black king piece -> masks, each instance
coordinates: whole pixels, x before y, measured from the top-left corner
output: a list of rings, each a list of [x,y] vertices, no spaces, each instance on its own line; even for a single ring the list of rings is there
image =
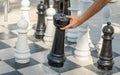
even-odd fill
[[[38,12],[37,11],[38,16],[37,27],[36,26],[35,38],[39,39],[43,39],[45,30],[45,18],[44,20],[45,16],[45,6],[43,2],[41,1],[39,5],[37,6]]]
[[[104,27],[103,30],[104,35],[102,36],[103,40],[102,50],[101,51],[98,62],[97,61],[98,65],[98,69],[104,70],[108,71],[106,70],[112,70],[112,67],[114,63],[113,61],[112,52],[112,39],[113,39],[112,35],[114,32],[113,26],[112,28],[110,21],[109,23],[108,21],[107,26]]]

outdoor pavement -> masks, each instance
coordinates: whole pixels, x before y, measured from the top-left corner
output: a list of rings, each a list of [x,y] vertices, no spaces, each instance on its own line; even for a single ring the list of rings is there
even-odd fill
[[[4,7],[0,4],[0,46],[0,60],[1,58],[0,65],[0,75],[56,75],[59,73],[61,73],[61,75],[120,75],[120,62],[119,64],[120,58],[120,24],[120,0],[116,0],[118,1],[115,3],[110,3],[109,5],[111,8],[112,12],[110,16],[112,24],[115,30],[115,32],[113,36],[114,37],[113,41],[112,46],[114,61],[115,62],[113,68],[113,70],[108,72],[101,71],[97,69],[96,65],[97,59],[98,61],[97,51],[96,49],[92,50],[91,51],[92,59],[89,59],[89,61],[80,61],[74,58],[74,52],[76,43],[65,42],[65,52],[67,59],[67,60],[64,67],[61,69],[57,69],[49,67],[46,62],[47,62],[46,55],[50,52],[51,48],[46,45],[45,45],[43,41],[38,40],[34,38],[34,29],[29,30],[28,35],[28,41],[31,52],[31,62],[27,64],[22,65],[20,64],[15,65],[17,64],[14,61],[14,56],[15,44],[17,40],[17,37],[18,33],[16,32],[17,26],[17,22],[20,20],[22,12],[20,9],[21,8],[20,3],[21,0],[10,0],[10,10],[8,14],[8,20],[6,23],[4,20]],[[94,46],[96,47],[97,43],[99,42],[99,38],[101,37],[100,33],[101,31],[101,27],[104,22],[103,16],[103,12],[102,10],[94,16],[90,19],[89,18],[90,28],[90,37]],[[37,21],[37,16],[36,11],[37,13],[36,7],[40,1],[38,0],[29,0],[31,1],[30,12],[29,10],[30,16],[30,22],[32,26],[36,25]]]

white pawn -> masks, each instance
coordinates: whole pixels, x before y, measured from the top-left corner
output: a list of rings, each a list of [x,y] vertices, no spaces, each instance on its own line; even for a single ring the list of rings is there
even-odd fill
[[[30,61],[30,51],[27,41],[27,34],[28,30],[27,32],[28,22],[24,19],[26,18],[22,18],[20,21],[19,20],[17,25],[18,25],[17,33],[18,31],[18,39],[16,44],[15,57],[15,62],[20,63],[22,64],[27,63]]]
[[[47,16],[45,18],[46,23],[45,21],[46,25],[46,30],[44,35],[45,35],[43,39],[44,39],[45,44],[50,45],[48,46],[52,46],[53,41],[54,39],[55,29],[56,29],[53,23],[53,15],[57,14],[56,13],[56,10],[54,9],[52,5],[49,6],[51,7],[46,10],[46,14]]]

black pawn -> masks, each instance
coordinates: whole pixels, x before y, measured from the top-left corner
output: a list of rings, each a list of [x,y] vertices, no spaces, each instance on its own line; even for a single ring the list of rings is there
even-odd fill
[[[112,67],[114,63],[113,61],[112,52],[112,39],[113,39],[112,35],[114,32],[113,26],[112,28],[110,21],[109,23],[108,21],[107,26],[104,26],[103,31],[104,35],[102,36],[103,40],[102,50],[101,51],[98,62],[97,61],[98,65],[98,69],[104,70],[108,71],[106,70],[112,70]]]
[[[60,27],[62,27],[68,24],[69,24],[69,19],[67,19],[65,15],[59,14],[55,14],[57,15],[54,15],[53,19],[54,17],[54,25],[56,26],[56,30],[53,44],[52,49],[49,55],[48,56],[48,64],[53,67],[59,67],[57,68],[62,67],[64,66],[64,61],[65,63],[66,58],[64,54],[64,44],[65,30],[60,30]]]
[[[45,18],[44,20],[45,16],[45,6],[42,1],[41,1],[39,5],[37,7],[38,13],[37,11],[38,16],[37,27],[36,26],[35,38],[38,39],[43,39],[45,31]]]

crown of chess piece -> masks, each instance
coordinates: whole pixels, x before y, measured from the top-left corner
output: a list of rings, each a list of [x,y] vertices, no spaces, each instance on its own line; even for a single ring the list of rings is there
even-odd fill
[[[35,38],[38,39],[43,39],[45,31],[45,27],[46,29],[45,24],[45,6],[43,2],[41,1],[39,5],[37,6],[38,12],[37,11],[38,16],[37,27],[36,26]]]
[[[69,20],[70,19],[66,18],[66,15],[59,13],[57,14],[55,14],[53,18],[54,20],[54,25],[56,26],[56,30],[53,44],[52,49],[49,55],[48,56],[48,64],[53,67],[63,67],[64,65],[64,63],[66,59],[64,52],[64,42],[65,30],[60,30],[60,27],[67,26],[65,25],[69,24]]]
[[[112,39],[113,39],[112,35],[114,32],[114,31],[113,27],[112,27],[110,22],[107,22],[107,26],[104,26],[103,31],[104,35],[102,36],[103,40],[102,50],[101,51],[98,62],[97,61],[98,65],[98,69],[105,70],[112,70],[112,67],[114,63],[113,61],[112,52]]]

